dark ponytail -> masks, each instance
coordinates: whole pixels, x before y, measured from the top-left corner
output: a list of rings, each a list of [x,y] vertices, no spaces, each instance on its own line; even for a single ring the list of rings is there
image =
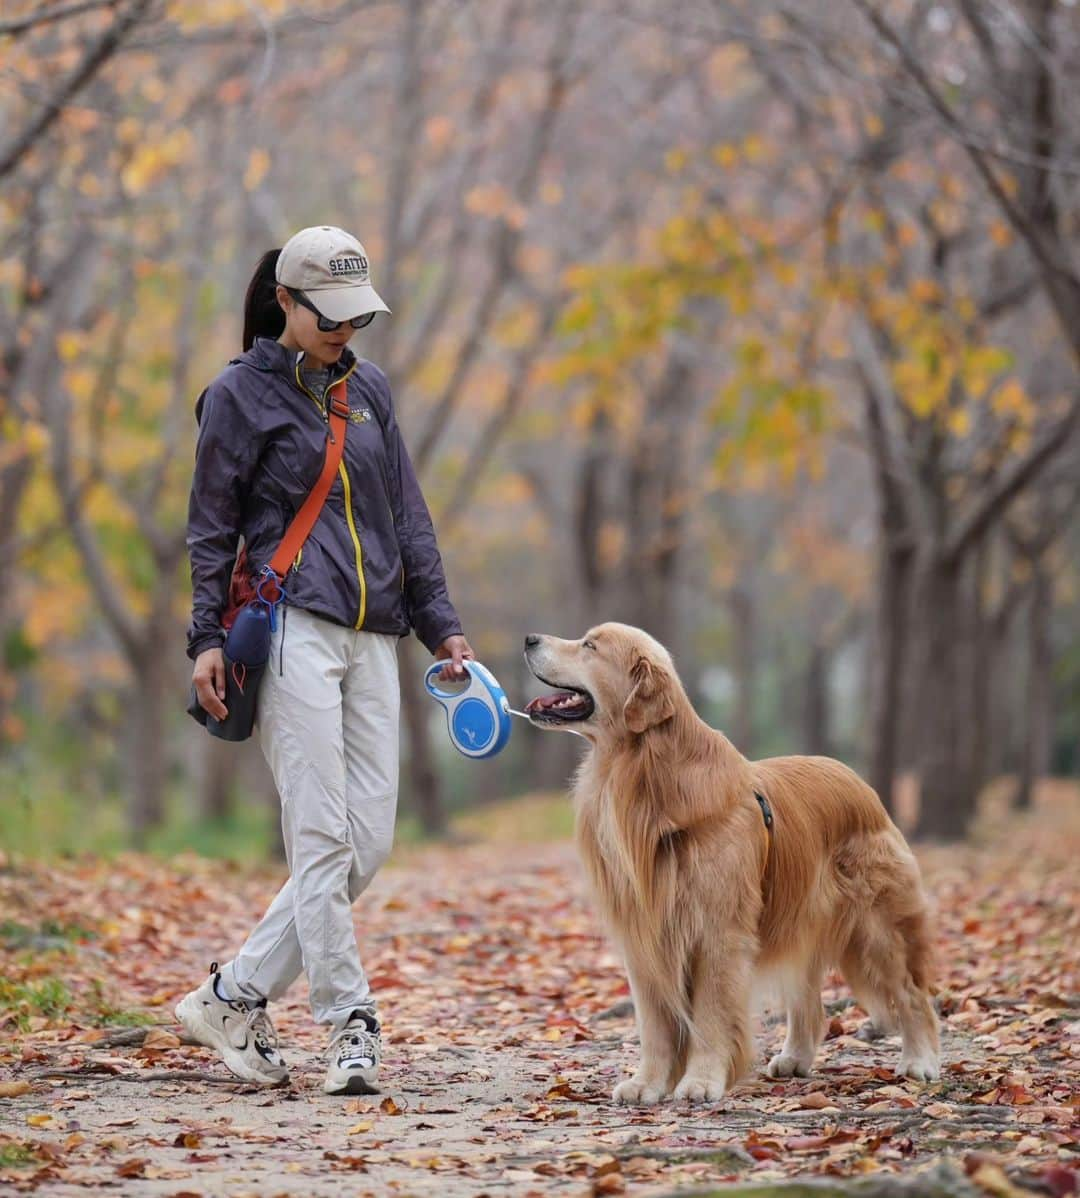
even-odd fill
[[[275,249],[265,253],[259,262],[246,292],[244,307],[243,349],[245,352],[251,348],[256,337],[268,337],[276,339],[285,329],[285,314],[277,300],[275,271],[280,249]]]

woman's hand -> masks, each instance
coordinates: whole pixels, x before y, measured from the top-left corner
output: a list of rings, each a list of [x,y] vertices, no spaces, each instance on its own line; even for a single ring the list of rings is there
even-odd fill
[[[202,651],[196,659],[193,674],[193,681],[200,704],[209,715],[219,720],[224,720],[228,713],[223,700],[226,693],[226,679],[224,657],[220,646]]]
[[[467,677],[467,672],[461,664],[463,660],[475,660],[475,655],[464,635],[454,635],[447,638],[438,648],[435,653],[436,660],[447,660],[451,663],[443,669],[438,676],[439,680],[444,682],[459,681]]]

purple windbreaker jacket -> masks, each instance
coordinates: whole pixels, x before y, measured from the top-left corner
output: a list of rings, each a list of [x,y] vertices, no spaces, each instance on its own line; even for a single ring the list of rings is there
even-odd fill
[[[431,519],[395,418],[387,378],[374,364],[356,358],[347,347],[331,371],[329,386],[346,377],[350,410],[342,462],[318,520],[284,581],[288,603],[348,627],[403,636],[412,628],[432,653],[449,636],[463,631],[450,600]],[[199,427],[187,530],[194,602],[187,649],[190,658],[225,641],[220,621],[241,534],[253,575],[271,559],[289,523],[322,472],[328,430],[327,399],[309,392],[300,380],[300,355],[270,338],[257,338],[252,349],[232,360],[201,395],[195,408]]]

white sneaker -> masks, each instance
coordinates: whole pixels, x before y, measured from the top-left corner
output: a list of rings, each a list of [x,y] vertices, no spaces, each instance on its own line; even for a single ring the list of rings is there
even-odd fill
[[[210,966],[210,976],[199,988],[186,995],[175,1007],[176,1018],[196,1041],[217,1051],[230,1071],[243,1080],[264,1086],[284,1085],[289,1079],[288,1070],[278,1050],[277,1036],[264,1004],[252,1006],[240,1000],[227,1000],[220,995],[217,988],[220,973],[216,962]]]
[[[332,1037],[329,1048],[329,1064],[323,1091],[328,1094],[378,1094],[377,1081],[382,1052],[381,1028],[374,1012],[358,1008],[352,1014],[347,1024]]]

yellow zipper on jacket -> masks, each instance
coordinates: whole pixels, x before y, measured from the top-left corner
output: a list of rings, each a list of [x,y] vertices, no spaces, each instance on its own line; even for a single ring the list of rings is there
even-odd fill
[[[351,490],[349,477],[343,460],[339,465],[338,471],[343,483],[345,502],[345,508],[347,523],[354,543],[356,559],[356,565],[360,591],[360,604],[358,617],[354,627],[359,630],[363,625],[366,614],[366,585],[363,573],[363,564],[362,549],[355,524],[351,503]]]
[[[356,527],[351,502],[351,485],[343,456],[337,470],[343,485],[347,525],[354,545],[355,563],[359,587],[360,602],[358,617],[354,626],[358,631],[362,627],[366,614],[366,583],[363,571],[363,551]],[[296,382],[303,392],[309,396],[323,414],[325,410],[322,403],[302,382],[300,371],[300,360],[298,359],[295,366]],[[334,381],[332,387],[346,380],[356,367],[355,362],[341,378]],[[329,417],[325,416],[326,422],[329,423]]]

